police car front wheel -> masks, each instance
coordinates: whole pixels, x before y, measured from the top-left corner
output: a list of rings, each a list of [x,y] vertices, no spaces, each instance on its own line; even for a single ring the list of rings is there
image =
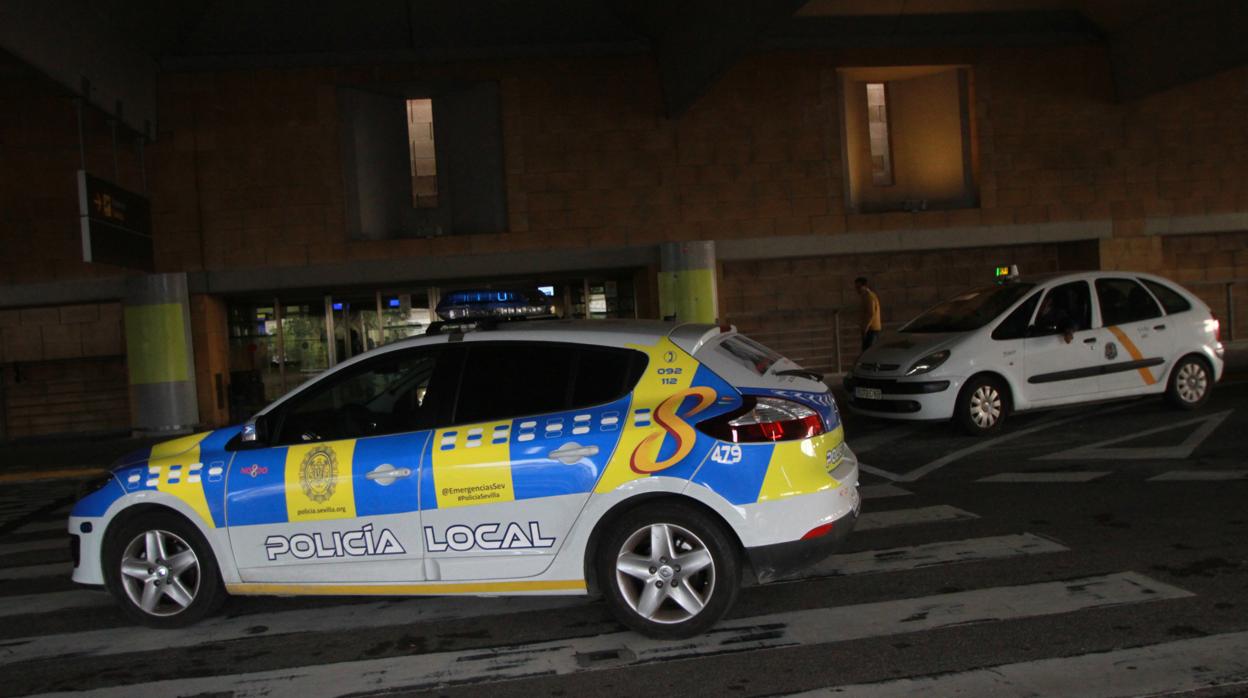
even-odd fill
[[[661,638],[681,638],[696,635],[711,627],[731,606],[740,585],[740,564],[737,550],[721,526],[705,514],[692,508],[673,504],[664,504],[642,508],[625,515],[606,537],[600,550],[598,571],[606,600],[613,613],[622,623],[645,635]]]
[[[169,628],[189,625],[214,610],[223,596],[218,569],[208,544],[194,527],[176,514],[159,512],[137,518],[125,523],[106,539],[104,558],[107,588],[120,602],[127,615],[144,625]]]

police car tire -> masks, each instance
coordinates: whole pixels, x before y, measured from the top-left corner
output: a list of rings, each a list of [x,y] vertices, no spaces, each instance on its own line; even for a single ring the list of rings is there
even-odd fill
[[[959,394],[955,404],[954,421],[964,433],[974,436],[986,436],[1000,431],[1010,411],[1010,402],[1008,389],[1002,379],[989,375],[979,375],[971,378],[963,387]],[[974,419],[972,402],[982,389],[994,390],[999,398],[999,412],[994,422],[986,427],[981,425]]]
[[[180,515],[169,511],[154,511],[124,521],[118,528],[109,530],[105,540],[102,558],[106,588],[118,601],[127,616],[144,625],[157,628],[179,628],[191,625],[219,608],[226,596],[218,567],[210,545],[197,528]],[[149,531],[158,531],[170,534],[179,541],[178,548],[183,543],[193,552],[198,566],[196,575],[197,583],[191,603],[180,610],[169,615],[155,615],[145,611],[131,599],[126,589],[122,571],[123,556],[133,540]]]
[[[667,502],[641,507],[629,512],[611,524],[611,528],[603,538],[597,550],[597,578],[608,608],[621,623],[646,636],[661,639],[677,639],[690,637],[703,633],[717,622],[732,607],[740,587],[741,563],[738,547],[720,523],[707,514],[687,505]],[[642,616],[625,597],[617,573],[617,558],[633,536],[660,523],[693,535],[711,556],[713,578],[709,598],[704,599],[705,605],[692,617],[676,622],[659,622]],[[679,615],[680,610],[676,602],[668,598],[662,604]],[[705,582],[705,571],[692,579],[693,583]],[[689,580],[681,580],[677,572],[677,583],[688,585]],[[648,585],[635,582],[642,589]]]
[[[1199,357],[1189,355],[1181,359],[1176,363],[1171,371],[1166,393],[1166,398],[1173,406],[1183,410],[1192,410],[1200,408],[1208,401],[1212,392],[1213,384],[1213,375],[1207,362]],[[1203,391],[1197,399],[1193,400],[1183,394],[1190,393],[1191,389],[1183,390],[1182,382],[1191,378],[1194,371],[1203,385]]]

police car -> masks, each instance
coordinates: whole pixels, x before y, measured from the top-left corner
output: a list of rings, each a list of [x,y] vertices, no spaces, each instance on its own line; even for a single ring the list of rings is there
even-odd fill
[[[158,628],[184,626],[211,612],[225,595],[500,595],[601,594],[622,623],[653,637],[683,637],[706,630],[728,610],[743,580],[771,581],[828,556],[853,528],[860,508],[857,459],[845,443],[836,404],[820,378],[730,328],[690,324],[559,320],[514,322],[467,333],[441,326],[432,334],[391,344],[347,361],[274,403],[244,425],[177,438],[125,458],[73,510],[68,524],[75,546],[74,581],[107,587],[130,617]]]
[[[1206,305],[1176,283],[1154,275],[1130,272],[1090,272],[1020,278],[1016,266],[997,268],[998,283],[977,287],[931,308],[865,352],[844,381],[851,407],[866,414],[895,419],[951,419],[969,433],[979,435],[997,431],[1013,411],[1148,394],[1164,394],[1177,408],[1195,409],[1207,400],[1224,367],[1218,320]]]

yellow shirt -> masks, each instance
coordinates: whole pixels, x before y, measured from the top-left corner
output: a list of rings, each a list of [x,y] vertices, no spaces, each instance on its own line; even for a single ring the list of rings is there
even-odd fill
[[[864,333],[870,330],[880,331],[882,328],[880,304],[877,296],[873,291],[865,287],[860,291],[861,303],[861,326]]]

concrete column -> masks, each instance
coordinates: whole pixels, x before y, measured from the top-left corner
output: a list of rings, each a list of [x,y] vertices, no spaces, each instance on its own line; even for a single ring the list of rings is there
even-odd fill
[[[660,269],[658,275],[660,315],[664,318],[673,318],[681,322],[716,322],[719,316],[718,309],[716,277],[716,253],[714,241],[692,241],[675,243],[662,243],[660,247]]]
[[[142,434],[183,433],[190,431],[198,421],[197,396],[194,378],[194,359],[192,350],[189,296],[185,273],[135,275],[127,279],[124,313],[126,348],[129,373],[132,425],[136,432]]]

